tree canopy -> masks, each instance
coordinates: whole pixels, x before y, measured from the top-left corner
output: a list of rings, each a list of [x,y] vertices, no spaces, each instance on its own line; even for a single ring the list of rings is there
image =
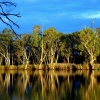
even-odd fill
[[[84,29],[73,33],[71,34],[66,34],[62,33],[55,29],[56,28],[51,27],[41,32],[41,27],[38,25],[37,25],[33,27],[33,31],[32,34],[28,33],[29,34],[21,34],[20,38],[16,38],[15,36],[16,36],[12,30],[5,28],[0,34],[0,65],[17,65],[34,64],[38,64],[40,67],[41,69],[41,65],[45,64],[45,65],[57,63],[75,63],[82,64],[85,62],[89,64],[93,68],[94,63],[99,63],[100,55],[100,48],[99,50],[100,44],[100,38],[98,34],[99,34],[99,30],[98,28],[95,32],[93,29],[89,28]],[[27,69],[27,67],[24,68]]]

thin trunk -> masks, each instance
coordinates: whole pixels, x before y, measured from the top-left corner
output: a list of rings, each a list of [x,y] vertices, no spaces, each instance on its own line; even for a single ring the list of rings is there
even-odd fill
[[[43,62],[43,43],[42,45],[42,49],[40,62],[39,67],[40,70]]]
[[[55,56],[51,55],[51,64],[53,64],[53,61],[54,57]]]
[[[43,68],[42,67],[42,64],[44,60],[46,57],[46,52],[44,56],[43,56],[39,65],[39,69]]]
[[[67,57],[67,61],[69,65],[69,57]]]
[[[27,69],[27,65],[29,64],[29,58],[31,54],[29,52],[29,55],[27,55],[26,49],[23,49],[23,57],[22,64],[25,65],[25,69]]]
[[[51,49],[51,64],[53,64],[54,60],[54,52],[52,48]]]
[[[87,44],[84,45],[87,50],[87,51],[90,56],[90,69],[94,69],[94,62],[96,59],[96,58],[93,53],[94,50],[89,50],[87,46],[85,45]]]
[[[93,69],[94,69],[94,62],[96,58],[92,55],[90,57],[90,68]]]
[[[10,64],[10,54],[7,49],[7,53],[5,61],[6,65],[9,66]]]
[[[2,57],[1,55],[0,61],[0,65],[2,65]]]
[[[43,55],[44,50],[43,45],[43,25],[42,27],[42,35],[41,40],[42,38],[42,43],[41,48],[42,46],[41,50],[42,48],[41,55],[39,67],[40,70],[43,62],[44,57],[43,59]]]
[[[58,60],[60,53],[58,53],[56,59],[55,63],[59,62],[58,61]]]
[[[6,55],[0,52],[0,54],[4,57],[5,61],[5,65],[10,65],[10,57],[8,53],[8,51]]]
[[[13,66],[13,51],[11,51],[11,63]]]

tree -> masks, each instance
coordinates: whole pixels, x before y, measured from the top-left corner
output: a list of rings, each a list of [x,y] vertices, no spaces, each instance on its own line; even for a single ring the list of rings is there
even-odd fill
[[[17,59],[17,63],[20,64],[24,64],[25,65],[29,64],[29,59],[31,55],[31,53],[28,46],[28,42],[30,38],[30,34],[24,34],[22,35],[21,36],[21,37],[14,40],[13,43],[13,52],[16,59],[15,60]],[[25,69],[27,69],[26,66]],[[19,60],[19,61],[18,62],[18,60]]]
[[[90,67],[94,68],[93,63],[94,65],[94,60],[95,62],[96,58],[100,53],[100,38],[96,36],[96,34],[92,29],[86,28],[85,30],[81,30],[79,34],[78,34],[80,41],[79,39],[80,42],[79,49],[86,54],[87,54],[86,57],[88,57],[89,62],[90,66]]]
[[[33,55],[33,59],[34,61],[32,62],[37,63],[39,64],[40,63],[41,53],[41,33],[40,35],[41,27],[39,25],[35,25],[33,28],[33,32],[29,41],[28,44],[31,50]]]
[[[44,31],[44,35],[43,39],[44,43],[44,55],[46,56],[45,59],[46,63],[51,63],[52,64],[56,62],[57,62],[59,54],[59,48],[60,38],[61,34],[54,28],[53,29],[52,27]]]
[[[20,13],[17,14],[14,14],[14,13],[10,13],[18,5],[16,3],[10,2],[9,0],[3,0],[0,2],[0,20],[5,24],[11,28],[11,30],[13,30],[14,33],[16,34],[16,32],[13,30],[13,28],[12,28],[12,24],[16,26],[19,28],[19,25],[10,18],[10,16],[15,16],[15,17],[18,17],[18,18],[22,16],[20,16]],[[8,21],[10,21],[8,22]],[[6,21],[7,20],[7,21]],[[9,23],[10,22],[10,23]]]
[[[69,62],[69,57],[71,56],[72,52],[72,35],[70,34],[63,34],[61,37],[61,44],[60,48],[61,52],[61,55],[64,59],[65,61],[67,59],[68,64]]]
[[[61,60],[64,62],[71,63],[69,62],[74,62],[75,64],[75,53],[77,56],[78,52],[78,46],[79,42],[78,35],[77,36],[78,32],[75,32],[71,34],[63,34],[60,38],[60,48],[59,49],[61,53]],[[76,52],[77,52],[77,53],[76,54]]]
[[[1,57],[4,57],[5,62],[4,60],[5,64],[6,65],[10,65],[10,64],[11,60],[10,62],[11,58],[10,60],[11,56],[12,49],[11,46],[12,48],[12,43],[14,35],[12,31],[6,28],[5,28],[0,35],[0,53]]]

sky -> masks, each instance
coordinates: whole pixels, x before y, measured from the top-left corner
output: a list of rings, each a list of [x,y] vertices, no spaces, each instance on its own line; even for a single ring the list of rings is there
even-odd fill
[[[94,30],[99,27],[100,27],[100,0],[9,0],[15,3],[17,3],[17,7],[10,13],[19,13],[20,11],[21,18],[11,17],[11,19],[15,21],[20,26],[19,30],[16,26],[13,26],[14,29],[16,33],[21,34],[28,33],[32,33],[32,29],[35,25],[39,25],[42,26],[42,29],[45,30],[51,27],[55,28],[58,31],[66,34],[67,33],[72,33],[80,30],[86,28],[86,27],[91,28],[92,21],[93,22],[93,28]],[[0,21],[0,30],[2,30],[7,27],[7,26]]]

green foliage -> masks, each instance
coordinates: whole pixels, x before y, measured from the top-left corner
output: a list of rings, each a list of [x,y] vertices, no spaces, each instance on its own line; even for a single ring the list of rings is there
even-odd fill
[[[38,47],[40,44],[41,37],[39,36],[40,32],[40,27],[41,26],[38,25],[34,26],[33,31],[33,33],[30,39],[29,44],[31,47]]]
[[[90,61],[94,62],[96,59],[96,58],[100,53],[100,48],[99,50],[100,44],[100,38],[98,37],[96,37],[96,33],[91,29],[88,29],[88,28],[84,30],[81,30],[79,34],[78,33],[80,43],[78,47],[79,49],[80,50],[84,53],[86,57],[88,56],[89,57],[89,61]]]
[[[11,30],[10,30],[6,28],[5,28],[0,35],[0,44],[4,45],[8,45],[12,40],[14,36],[14,35]]]
[[[49,64],[50,63],[57,62],[59,54],[60,54],[60,37],[62,34],[63,33],[59,33],[56,29],[51,27],[51,28],[48,29],[44,31],[43,37],[43,41],[44,53],[46,56],[45,58]]]
[[[70,57],[72,49],[71,35],[69,34],[65,34],[61,36],[61,41],[60,45],[61,55],[62,57],[66,58]]]
[[[21,35],[21,38],[19,38],[13,41],[13,53],[15,57],[18,57],[16,58],[20,60],[19,63],[20,63],[24,64],[28,62],[30,54],[30,51],[27,52],[27,50],[29,46],[28,47],[28,42],[30,38],[30,35],[28,34],[25,34]],[[17,61],[18,61],[19,60],[17,60]]]
[[[51,27],[51,28],[48,29],[44,31],[44,36],[43,40],[44,42],[45,40],[44,45],[46,45],[49,49],[54,46],[54,44],[56,41],[58,37],[58,33],[56,29]]]
[[[18,59],[21,65],[21,62],[24,63],[29,60],[34,63],[39,64],[45,64],[61,62],[69,62],[72,60],[73,60],[72,62],[75,62],[74,59],[78,59],[74,57],[74,52],[80,56],[81,56],[85,57],[85,61],[86,63],[89,62],[94,63],[95,59],[96,61],[97,55],[99,58],[100,54],[100,48],[99,50],[100,45],[100,41],[99,34],[100,29],[98,27],[94,32],[91,28],[87,28],[78,32],[75,32],[71,34],[64,34],[60,32],[58,32],[55,28],[51,27],[46,30],[45,29],[42,33],[41,31],[41,27],[39,25],[35,25],[33,28],[33,33],[31,34],[23,34],[18,38],[15,37],[14,33],[10,30],[6,28],[0,33],[0,56],[1,56],[0,60],[0,64],[3,62],[7,62],[5,61],[9,59],[9,61],[10,63],[12,59],[15,63],[15,58],[18,63]]]
[[[41,31],[41,27],[38,25],[37,25],[33,27],[33,32],[28,43],[29,46],[32,52],[34,60],[33,62],[35,63],[39,63],[41,50],[41,41],[42,39],[40,29]]]
[[[10,65],[10,55],[12,51],[12,44],[14,35],[12,31],[6,28],[1,32],[0,37],[0,52],[1,58],[4,57],[5,61],[6,66],[7,65]]]

